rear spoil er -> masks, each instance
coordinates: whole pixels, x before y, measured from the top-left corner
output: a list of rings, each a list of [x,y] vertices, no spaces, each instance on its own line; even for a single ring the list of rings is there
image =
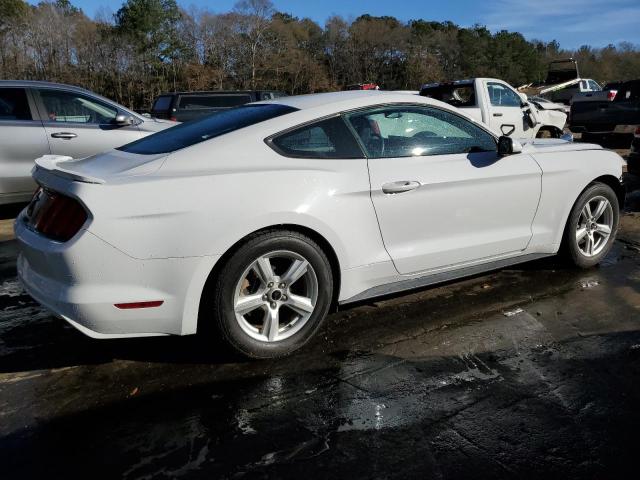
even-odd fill
[[[552,256],[556,254],[544,253],[535,253],[509,258],[496,260],[488,263],[466,267],[450,271],[437,273],[409,279],[384,285],[373,287],[361,293],[338,303],[343,305],[392,294],[428,286],[492,271],[501,269],[508,266],[514,265]]]
[[[104,184],[104,180],[99,178],[67,170],[60,165],[66,162],[73,160],[72,157],[56,155],[45,155],[35,160],[36,165],[32,171],[32,176],[36,177],[39,170],[44,170],[54,175],[60,176],[85,183]]]

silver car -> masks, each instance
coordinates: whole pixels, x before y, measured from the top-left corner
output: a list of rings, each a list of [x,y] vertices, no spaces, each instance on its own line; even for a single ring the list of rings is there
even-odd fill
[[[177,123],[143,117],[99,95],[78,87],[54,83],[31,81],[0,81],[0,205],[30,200],[36,186],[30,175],[35,159],[45,154],[66,155],[75,158],[87,157],[131,142],[144,136],[172,126]]]

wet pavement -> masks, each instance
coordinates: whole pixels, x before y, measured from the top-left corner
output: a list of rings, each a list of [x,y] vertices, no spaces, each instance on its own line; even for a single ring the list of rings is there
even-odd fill
[[[619,240],[602,266],[581,272],[549,259],[345,310],[330,316],[317,337],[301,352],[283,360],[250,362],[222,353],[215,341],[202,338],[159,338],[101,341],[88,339],[41,308],[22,291],[15,277],[16,244],[11,240],[0,242],[0,478],[9,478],[346,478],[523,478],[604,479],[637,478],[640,420],[640,229],[640,194],[630,196]]]

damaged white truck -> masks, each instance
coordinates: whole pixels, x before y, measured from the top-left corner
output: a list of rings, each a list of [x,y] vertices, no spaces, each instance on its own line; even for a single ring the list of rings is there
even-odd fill
[[[475,78],[445,83],[433,83],[423,85],[420,91],[420,95],[442,101],[461,109],[470,116],[488,125],[502,134],[516,138],[560,138],[568,116],[563,112],[564,106],[550,102],[540,102],[530,101],[525,94],[519,93],[510,85],[502,80],[489,78]]]

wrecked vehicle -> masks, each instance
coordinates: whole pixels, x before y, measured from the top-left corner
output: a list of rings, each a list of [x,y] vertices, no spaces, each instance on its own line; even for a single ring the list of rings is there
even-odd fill
[[[505,135],[517,138],[559,138],[562,134],[568,116],[553,104],[548,105],[541,102],[530,102],[525,94],[519,93],[509,84],[499,79],[483,78],[475,78],[445,83],[436,83],[426,84],[421,88],[420,95],[442,101],[460,109],[473,118],[486,124]]]
[[[553,102],[557,102],[569,105],[574,97],[578,95],[593,92],[598,92],[603,89],[595,80],[580,78],[578,65],[576,60],[570,58],[550,62],[546,79],[541,83],[535,83],[524,85],[518,88],[519,92],[524,93],[530,96],[536,96],[543,97]]]
[[[640,125],[640,80],[625,81],[607,84],[606,89],[601,92],[591,95],[575,96],[571,106],[571,119],[570,130],[575,133],[582,133],[583,137],[594,134],[599,135],[632,135]]]

